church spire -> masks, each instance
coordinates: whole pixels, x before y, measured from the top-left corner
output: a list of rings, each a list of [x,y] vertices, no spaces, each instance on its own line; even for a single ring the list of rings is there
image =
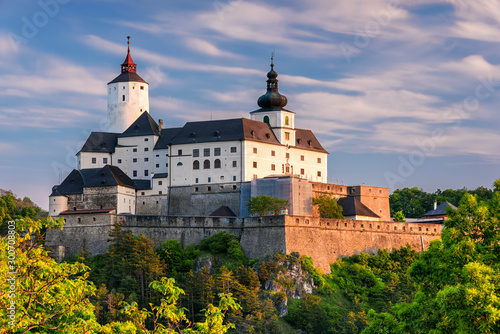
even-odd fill
[[[280,108],[284,107],[287,103],[287,98],[283,95],[278,92],[278,82],[277,78],[278,74],[274,69],[274,55],[271,58],[271,70],[267,74],[267,92],[258,99],[258,105],[262,108]]]
[[[130,55],[130,36],[127,36],[127,44],[128,46],[127,55],[124,62],[122,63],[121,68],[121,72],[124,73],[136,73],[136,65],[133,61]]]

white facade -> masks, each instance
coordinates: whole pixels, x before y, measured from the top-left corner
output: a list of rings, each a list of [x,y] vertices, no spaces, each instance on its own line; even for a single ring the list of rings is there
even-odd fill
[[[143,112],[149,111],[149,102],[148,83],[136,81],[130,81],[126,82],[114,82],[108,84],[107,105],[107,132],[123,133]]]

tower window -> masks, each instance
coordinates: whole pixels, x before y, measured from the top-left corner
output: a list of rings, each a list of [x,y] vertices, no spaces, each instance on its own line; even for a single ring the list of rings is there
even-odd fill
[[[271,152],[271,156],[275,156],[275,152],[273,149]]]
[[[285,140],[290,140],[290,133],[289,132],[285,132]]]
[[[122,95],[122,101],[125,101],[125,95]]]
[[[304,175],[305,174],[305,170],[302,168],[300,171],[301,175]]]
[[[140,86],[140,89],[143,90],[144,90],[144,86]]]
[[[289,125],[289,118],[287,115],[285,118],[285,125]]]
[[[255,160],[253,163],[253,168],[257,168],[257,163]]]
[[[263,117],[263,122],[269,124],[270,124],[270,122],[269,115],[268,117],[267,115]]]
[[[276,170],[275,164],[271,164],[271,170],[274,171]]]
[[[255,146],[253,149],[253,153],[256,154],[257,154],[257,149]]]
[[[300,158],[301,161],[304,161],[304,155],[301,155]]]
[[[317,174],[318,177],[321,177],[321,171],[318,171]]]
[[[290,153],[286,153],[286,159],[289,159],[290,157]]]
[[[317,158],[317,163],[321,163],[321,158]]]

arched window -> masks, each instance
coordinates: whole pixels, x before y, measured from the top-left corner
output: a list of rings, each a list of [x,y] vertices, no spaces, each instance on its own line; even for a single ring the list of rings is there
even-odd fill
[[[289,125],[289,118],[287,115],[285,118],[285,125]]]
[[[206,159],[208,160],[205,160],[203,165],[204,167],[204,169],[210,169],[210,160]]]
[[[214,168],[221,168],[221,161],[220,159],[216,159],[214,162]]]
[[[200,164],[198,160],[194,160],[193,163],[193,170],[197,170],[200,169]]]
[[[268,117],[267,115],[263,117],[263,122],[269,124],[270,124],[270,122],[269,115]]]

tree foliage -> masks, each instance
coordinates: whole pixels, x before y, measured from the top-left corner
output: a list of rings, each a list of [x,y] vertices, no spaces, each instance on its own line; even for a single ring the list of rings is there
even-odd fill
[[[496,187],[492,200],[486,203],[478,201],[477,197],[471,194],[464,195],[457,210],[448,212],[449,219],[445,221],[441,239],[433,241],[430,246],[411,267],[409,271],[410,276],[418,285],[419,289],[412,302],[395,305],[393,309],[394,315],[387,313],[372,316],[372,321],[365,333],[500,333],[500,193]],[[391,332],[381,329],[381,323],[390,324]]]
[[[318,210],[321,218],[345,219],[346,218],[342,215],[343,209],[338,203],[338,200],[334,197],[326,194],[322,194],[322,195],[312,198],[312,204],[318,207]]]
[[[393,221],[396,222],[406,222],[405,216],[402,210],[395,212],[393,216]]]
[[[277,197],[271,197],[267,195],[262,195],[260,196],[255,196],[250,199],[247,204],[248,213],[253,216],[279,215],[281,211],[285,209],[290,205],[288,200],[284,200]]]

